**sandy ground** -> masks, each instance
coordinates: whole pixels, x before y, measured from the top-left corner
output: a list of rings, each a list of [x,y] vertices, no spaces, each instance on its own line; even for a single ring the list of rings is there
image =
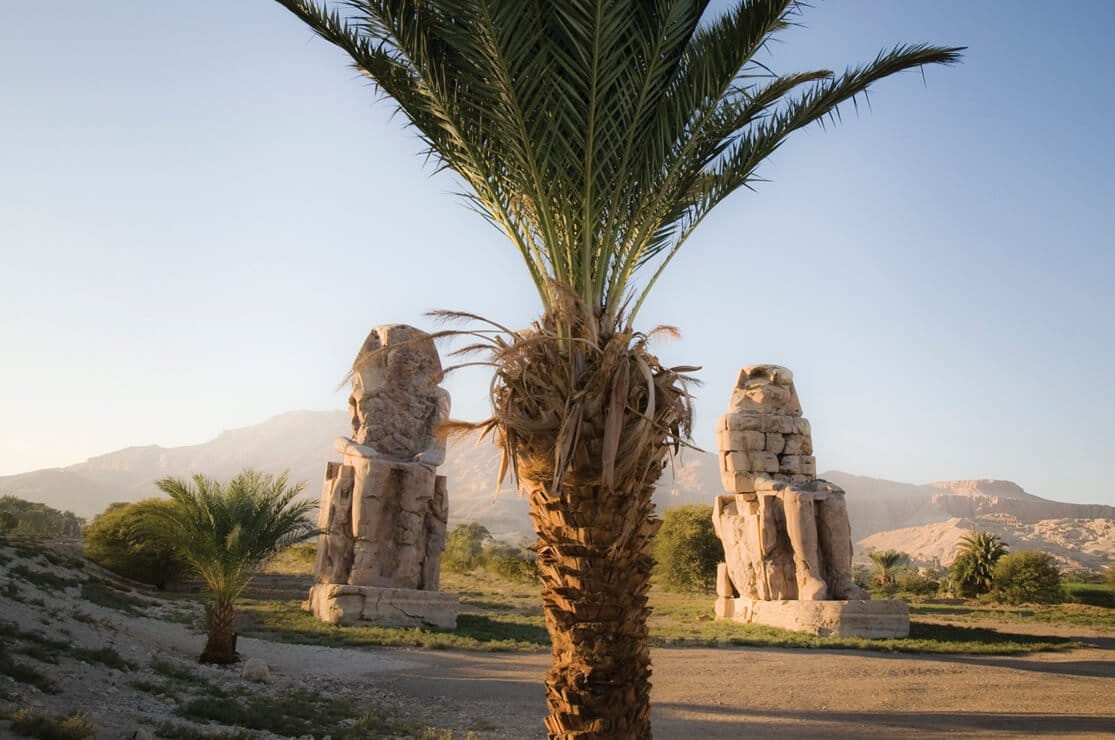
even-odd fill
[[[975,735],[1015,736],[1115,736],[1115,644],[1063,653],[1011,657],[913,656],[853,652],[768,649],[658,649],[652,654],[655,674],[652,696],[654,730],[657,738],[825,737]],[[503,721],[514,726],[523,738],[544,737],[538,721],[545,709],[541,683],[549,656],[491,655],[405,652],[417,665],[390,669],[369,678],[369,682],[420,701],[443,696],[462,703],[485,703],[497,696]]]
[[[1089,645],[1081,650],[1010,657],[926,656],[860,652],[746,648],[654,650],[653,724],[659,739],[770,737],[878,737],[991,736],[1115,737],[1115,635],[1068,627],[1011,624],[1010,631],[1071,636]],[[48,673],[63,688],[59,694],[44,694],[2,677],[4,690],[18,694],[20,703],[56,713],[84,710],[99,729],[99,738],[128,738],[139,728],[152,729],[175,716],[175,702],[134,689],[136,680],[157,680],[151,661],[170,660],[214,685],[277,697],[290,688],[308,688],[351,700],[355,706],[376,706],[393,716],[452,731],[457,739],[474,730],[484,740],[524,740],[544,737],[541,720],[545,710],[542,683],[549,655],[382,649],[361,650],[285,644],[242,638],[238,647],[243,657],[266,660],[273,674],[268,684],[247,684],[235,668],[202,667],[193,662],[204,639],[180,621],[167,621],[178,610],[198,607],[193,603],[153,602],[146,616],[131,616],[81,600],[76,586],[61,593],[42,590],[18,579],[19,599],[0,597],[0,619],[49,636],[62,636],[73,645],[90,648],[111,646],[136,667],[122,672],[68,657],[54,665],[16,656]],[[9,569],[19,558],[0,568],[0,588],[11,579]],[[25,560],[31,568],[58,571],[45,562]],[[67,574],[78,579],[88,578],[89,568]],[[0,738],[11,734],[0,722]]]

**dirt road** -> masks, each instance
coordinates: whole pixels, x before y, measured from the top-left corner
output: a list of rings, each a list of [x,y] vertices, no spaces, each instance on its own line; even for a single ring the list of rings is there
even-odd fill
[[[913,737],[991,735],[1002,737],[1059,736],[1115,736],[1115,651],[1111,645],[1082,650],[1011,657],[918,656],[857,652],[741,648],[733,649],[659,649],[654,652],[653,718],[656,737],[665,740],[759,737]],[[410,666],[369,675],[368,681],[420,702],[468,705],[474,710],[490,706],[488,730],[502,737],[540,738],[544,703],[541,680],[548,664],[548,655],[405,652]]]

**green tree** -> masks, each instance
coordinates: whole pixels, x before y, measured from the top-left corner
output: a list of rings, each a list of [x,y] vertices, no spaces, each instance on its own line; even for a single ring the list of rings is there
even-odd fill
[[[993,587],[995,565],[1001,557],[1007,554],[1008,548],[998,536],[986,531],[973,532],[961,539],[957,557],[950,568],[950,577],[966,596],[988,593]]]
[[[556,737],[649,737],[649,655],[646,622],[652,540],[657,524],[651,497],[669,453],[689,437],[691,417],[683,367],[663,367],[647,348],[651,333],[636,331],[635,318],[662,272],[708,212],[735,191],[758,181],[757,169],[792,133],[827,117],[890,74],[958,60],[960,49],[901,45],[838,75],[825,70],[773,75],[770,60],[755,60],[776,34],[793,25],[803,4],[789,0],[742,0],[707,18],[708,0],[351,0],[326,7],[313,0],[278,0],[325,39],[340,48],[408,118],[440,164],[458,174],[471,204],[514,243],[541,298],[542,317],[523,333],[486,324],[475,332],[494,364],[493,417],[481,427],[495,431],[509,465],[530,501],[553,661],[546,682],[549,733]]]
[[[459,525],[448,533],[441,561],[442,567],[454,572],[463,573],[470,572],[480,565],[485,543],[492,539],[490,532],[480,524],[472,522]]]
[[[995,566],[993,576],[995,597],[1004,602],[1013,604],[1028,603],[1058,603],[1064,600],[1060,573],[1052,556],[1048,553],[1035,551],[1023,551],[1005,555],[998,560]]]
[[[139,503],[113,503],[84,528],[83,541],[85,556],[106,568],[123,576],[148,583],[162,589],[185,573],[189,566],[171,545],[151,536],[144,526],[149,507],[164,507],[171,516],[178,506],[172,501],[165,499],[149,499]]]
[[[208,640],[200,657],[201,662],[223,664],[237,660],[234,603],[248,583],[252,574],[277,553],[318,533],[306,517],[315,504],[311,500],[295,501],[303,485],[288,485],[286,473],[276,478],[246,469],[224,485],[201,475],[194,475],[192,484],[173,478],[163,478],[156,485],[169,496],[175,506],[169,507],[150,502],[140,507],[147,533],[152,537],[175,550],[205,582],[213,597],[208,613]]]
[[[15,529],[19,524],[19,520],[16,515],[8,511],[0,511],[0,534],[6,533]]]
[[[6,531],[10,534],[54,538],[77,538],[81,536],[83,520],[69,511],[62,511],[38,502],[31,502],[9,495],[0,496],[0,517],[9,525]],[[0,532],[5,530],[0,526]]]
[[[869,556],[876,568],[874,580],[877,585],[883,588],[890,588],[896,585],[897,571],[910,563],[908,554],[893,550],[884,551],[872,551]]]
[[[698,504],[669,509],[664,513],[662,523],[654,541],[653,555],[656,563],[654,573],[658,580],[666,590],[681,592],[711,592],[715,585],[717,564],[724,560],[723,546],[713,530],[711,506]]]

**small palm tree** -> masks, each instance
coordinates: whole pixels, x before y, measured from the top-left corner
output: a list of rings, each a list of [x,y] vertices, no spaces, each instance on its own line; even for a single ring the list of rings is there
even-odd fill
[[[293,501],[303,488],[302,484],[288,485],[286,472],[276,478],[246,469],[224,485],[202,475],[194,475],[192,484],[170,477],[158,481],[156,485],[172,499],[173,507],[159,506],[159,500],[144,506],[144,529],[154,538],[172,547],[204,581],[214,597],[208,611],[208,637],[199,661],[205,663],[228,664],[237,660],[234,603],[260,566],[284,549],[317,533],[306,514],[315,506],[313,500]]]
[[[885,588],[895,584],[895,571],[909,562],[909,556],[905,553],[893,550],[871,552],[869,556],[877,568],[875,579],[879,586]]]
[[[1000,558],[1007,554],[1008,548],[998,536],[986,531],[978,532],[974,531],[961,539],[958,552],[959,557],[966,558],[970,564],[969,572],[967,577],[970,581],[969,585],[978,593],[987,593],[992,589],[995,567]]]

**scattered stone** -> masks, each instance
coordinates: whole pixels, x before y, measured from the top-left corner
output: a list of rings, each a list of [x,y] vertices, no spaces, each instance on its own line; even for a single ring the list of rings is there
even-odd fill
[[[270,668],[266,662],[258,658],[250,658],[244,662],[241,671],[241,678],[248,681],[260,683],[271,681]]]

